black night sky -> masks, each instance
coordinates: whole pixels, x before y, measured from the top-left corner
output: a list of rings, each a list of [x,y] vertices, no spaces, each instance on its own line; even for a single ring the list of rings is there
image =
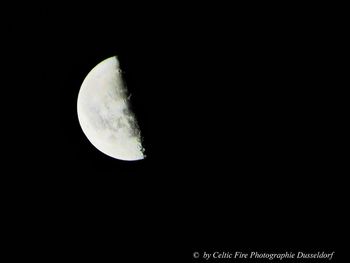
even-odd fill
[[[324,210],[332,209],[335,200],[327,193],[336,186],[330,175],[334,172],[334,161],[329,152],[330,142],[326,138],[333,121],[329,115],[330,99],[327,92],[329,80],[321,70],[326,55],[320,57],[325,26],[308,20],[308,15],[304,13],[304,22],[300,23],[285,14],[273,16],[261,15],[257,10],[244,13],[216,8],[211,11],[187,7],[162,7],[162,11],[156,11],[154,6],[107,9],[89,7],[84,10],[59,8],[41,11],[37,22],[27,36],[41,44],[33,45],[36,58],[43,68],[40,74],[48,85],[55,103],[45,115],[56,114],[58,122],[50,123],[42,139],[47,155],[41,158],[50,165],[46,172],[52,174],[47,191],[56,193],[52,204],[57,208],[56,227],[60,250],[73,252],[98,259],[104,257],[125,261],[147,260],[163,262],[174,259],[178,262],[196,261],[192,256],[193,251],[216,250],[247,250],[278,251],[304,249],[334,249],[332,223]],[[95,149],[86,138],[79,125],[76,108],[77,96],[82,82],[90,70],[101,61],[114,55],[118,56],[131,97],[132,105],[143,135],[147,158],[137,162],[123,162],[107,156]],[[49,139],[53,144],[45,145]]]

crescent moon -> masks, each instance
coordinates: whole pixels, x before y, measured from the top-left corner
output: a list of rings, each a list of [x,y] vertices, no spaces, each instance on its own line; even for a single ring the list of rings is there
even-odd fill
[[[77,106],[78,119],[81,127],[88,140],[100,151],[107,155],[120,160],[131,161],[145,159],[144,150],[142,145],[141,134],[136,118],[130,107],[130,97],[125,86],[123,81],[118,58],[114,56],[103,61],[93,68],[87,75],[82,84],[78,95]]]

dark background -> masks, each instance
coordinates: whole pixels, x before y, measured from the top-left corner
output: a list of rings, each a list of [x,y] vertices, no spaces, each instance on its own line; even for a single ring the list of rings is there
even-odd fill
[[[54,195],[45,207],[50,210],[48,237],[57,237],[59,254],[74,252],[77,258],[87,257],[161,261],[173,259],[191,261],[193,252],[207,250],[256,250],[276,252],[303,249],[311,252],[326,249],[332,252],[335,248],[337,205],[336,201],[337,165],[332,149],[334,142],[332,133],[336,121],[332,114],[335,97],[328,92],[332,82],[332,72],[324,69],[333,54],[330,45],[337,33],[327,21],[327,16],[316,18],[309,12],[289,13],[284,9],[266,12],[255,6],[244,9],[207,6],[170,6],[146,5],[134,7],[114,6],[91,6],[87,5],[84,9],[69,7],[43,7],[30,15],[35,16],[35,22],[26,26],[21,39],[29,40],[24,56],[40,65],[37,75],[41,81],[46,95],[37,97],[41,104],[51,98],[44,111],[40,105],[40,121],[45,126],[35,143],[44,149],[40,155],[33,154],[31,165],[41,171],[32,178],[47,195]],[[131,97],[131,102],[142,132],[147,159],[136,162],[124,162],[109,157],[96,150],[85,137],[78,123],[76,108],[77,96],[82,82],[90,70],[101,61],[114,55],[118,56]]]

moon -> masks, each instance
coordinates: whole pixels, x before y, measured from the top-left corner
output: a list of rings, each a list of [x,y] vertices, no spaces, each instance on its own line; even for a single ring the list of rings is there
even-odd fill
[[[100,151],[109,156],[120,160],[131,161],[140,160],[145,158],[141,134],[136,118],[130,107],[130,98],[123,80],[119,62],[117,57],[113,56],[104,60],[92,69],[85,78],[82,84],[78,95],[77,106],[78,119],[81,127],[88,140]]]

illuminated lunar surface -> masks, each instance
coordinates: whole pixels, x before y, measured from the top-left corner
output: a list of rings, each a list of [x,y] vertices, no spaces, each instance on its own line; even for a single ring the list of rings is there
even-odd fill
[[[88,139],[96,148],[105,154],[114,158],[127,161],[140,160],[145,158],[144,149],[142,145],[140,129],[134,114],[130,109],[130,103],[126,87],[124,84],[119,66],[119,62],[116,55],[103,61],[90,71],[83,82],[79,92],[77,106],[78,117],[81,128]]]

